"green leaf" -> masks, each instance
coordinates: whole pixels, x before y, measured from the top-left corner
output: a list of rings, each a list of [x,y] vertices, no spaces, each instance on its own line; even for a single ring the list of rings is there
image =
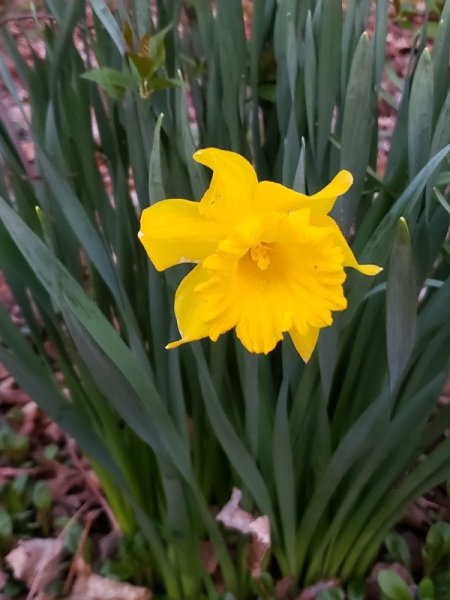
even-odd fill
[[[98,373],[104,373],[99,382],[106,386],[111,400],[116,402],[115,407],[143,439],[157,450],[161,448],[159,441],[173,459],[176,466],[186,478],[190,477],[189,460],[184,447],[163,404],[152,383],[150,372],[143,371],[143,365],[136,362],[136,358],[98,308],[86,295],[82,289],[35,235],[22,223],[17,215],[1,199],[0,204],[0,215],[15,241],[43,284],[51,294],[55,303],[65,314],[80,350],[87,364],[94,361]],[[124,397],[128,398],[127,403],[122,402]]]
[[[412,177],[425,165],[429,157],[432,127],[433,109],[433,67],[429,50],[425,49],[420,57],[414,76],[411,89],[408,117],[408,158],[409,176]]]
[[[387,245],[393,230],[402,216],[407,219],[416,208],[427,181],[450,151],[450,143],[430,159],[427,163],[408,185],[392,206],[376,229],[372,233],[363,247],[359,259],[360,263],[369,262],[383,264],[387,259]],[[344,317],[345,322],[351,320],[359,306],[359,302],[364,297],[367,286],[371,285],[367,278],[360,278],[349,294],[349,306]]]
[[[152,204],[165,198],[166,194],[164,186],[161,159],[161,129],[164,116],[162,112],[158,117],[155,128],[153,139],[153,145],[151,153],[148,174],[148,191],[149,203]]]
[[[428,577],[425,577],[419,582],[418,586],[419,596],[419,600],[435,600],[435,587],[432,580]]]
[[[241,478],[244,485],[250,492],[254,501],[259,508],[261,513],[269,517],[275,539],[278,534],[270,497],[265,483],[254,461],[230,421],[217,395],[201,347],[197,344],[192,344],[192,349],[197,365],[204,402],[205,409],[217,437],[232,465]]]
[[[445,198],[438,188],[433,188],[433,191],[435,195],[437,200],[448,214],[450,214],[450,205]]]
[[[339,86],[340,74],[340,55],[339,50],[341,43],[342,15],[342,5],[340,0],[326,0],[322,5],[320,23],[320,30],[318,44],[317,69],[317,94],[316,98],[317,106],[317,148],[316,167],[321,170],[325,156],[330,130],[334,106]]]
[[[303,515],[297,534],[297,542],[299,554],[299,560],[303,559],[322,515],[327,509],[328,504],[336,489],[350,469],[373,445],[385,429],[386,425],[386,411],[389,400],[388,395],[384,394],[368,406],[364,413],[359,417],[342,440],[331,458],[326,468],[317,482],[312,496],[307,505],[307,509]],[[317,557],[319,562],[321,557]]]
[[[432,525],[428,532],[423,550],[425,573],[432,576],[436,569],[440,567],[447,570],[450,559],[450,523],[438,522]]]
[[[388,12],[389,4],[388,0],[379,0],[376,4],[375,32],[374,45],[375,68],[374,83],[375,90],[378,92],[380,87],[381,78],[385,64],[385,57],[386,39],[388,27]]]
[[[127,75],[115,69],[108,67],[103,67],[91,70],[82,74],[81,77],[87,80],[98,84],[114,99],[121,99],[128,88],[129,89],[133,83],[132,79]]]
[[[348,600],[365,600],[366,595],[365,592],[365,580],[357,579],[353,579],[355,580],[350,581],[348,585],[346,590],[348,598]]]
[[[445,98],[448,93],[448,55],[450,43],[450,2],[446,0],[440,18],[431,53],[433,65],[435,89],[434,100],[434,115],[438,114],[440,110]]]
[[[60,76],[60,71],[63,61],[67,60],[67,55],[73,48],[72,39],[74,27],[82,15],[85,7],[83,0],[72,0],[71,2],[64,4],[64,11],[61,16],[60,29],[56,42],[51,62],[51,85],[54,90],[57,81]]]
[[[151,11],[151,7],[147,0],[134,0],[134,6],[135,22],[138,36],[141,37],[147,32],[150,31],[153,25]]]
[[[286,558],[291,570],[293,576],[296,570],[296,540],[295,533],[297,528],[296,517],[296,508],[295,487],[294,464],[287,412],[288,385],[286,381],[281,386],[277,401],[274,424],[272,445],[273,451],[273,464],[278,502],[281,519]]]
[[[340,224],[345,235],[349,234],[361,196],[370,153],[373,124],[373,112],[372,69],[373,57],[372,46],[367,33],[363,33],[358,43],[353,59],[346,92],[342,130],[340,168],[349,170],[355,178],[352,187],[345,195],[337,200],[333,210],[333,215]]]
[[[402,217],[399,221],[389,265],[388,271],[386,297],[386,332],[390,387],[391,391],[395,390],[401,380],[404,370],[413,350],[416,333],[417,303],[416,285],[414,279],[411,245],[407,224]]]
[[[192,126],[189,121],[187,111],[188,101],[187,94],[187,90],[183,89],[176,92],[177,107],[176,114],[177,139],[179,144],[180,155],[185,163],[188,173],[194,198],[200,199],[207,187],[208,181],[204,169],[200,168],[195,162],[192,157],[196,149],[192,132]]]
[[[13,529],[13,523],[11,518],[8,512],[4,508],[0,507],[0,546],[3,546],[5,542],[9,542],[12,541]]]
[[[435,153],[445,146],[450,136],[450,90],[447,94],[437,121],[432,140],[430,153],[430,157],[434,156]]]
[[[217,42],[220,64],[220,75],[222,87],[221,98],[218,99],[225,117],[224,124],[227,128],[232,150],[245,153],[246,148],[242,106],[244,76],[247,62],[243,15],[241,0],[218,0],[215,35],[217,36]],[[206,50],[211,53],[212,48]]]
[[[305,93],[305,106],[308,130],[309,140],[313,153],[315,153],[316,141],[316,89],[317,65],[315,45],[311,13],[309,11],[306,22],[305,47],[305,61],[304,65]]]
[[[153,76],[147,79],[147,87],[150,92],[154,92],[159,91],[164,89],[168,89],[176,87],[180,87],[184,85],[183,82],[176,79],[157,77]]]
[[[409,547],[404,537],[403,537],[398,533],[394,531],[389,533],[385,540],[385,544],[387,549],[389,553],[389,559],[395,562],[399,562],[409,569],[411,564],[411,555]]]
[[[125,43],[122,32],[117,22],[114,18],[105,0],[91,0],[91,4],[94,11],[99,20],[110,36],[120,53],[123,54],[125,50]]]
[[[148,56],[152,59],[155,73],[159,68],[163,66],[166,58],[166,54],[164,42],[164,39],[168,32],[173,28],[173,24],[169,24],[157,33],[150,36],[148,47]]]
[[[52,504],[53,500],[51,492],[49,486],[44,480],[36,482],[33,488],[32,496],[32,500],[37,509],[45,511],[49,510]]]
[[[378,576],[378,582],[383,594],[384,600],[414,600],[404,580],[394,571],[382,570]]]
[[[430,152],[430,157],[434,156],[440,149],[444,147],[450,138],[450,91],[449,91],[441,109],[432,138]],[[432,175],[427,183],[427,217],[430,218],[433,212],[432,194],[436,185],[440,185],[439,179],[441,172],[445,170],[445,165],[442,165],[441,169],[438,170]],[[446,208],[444,202],[443,206]]]
[[[75,233],[87,254],[97,268],[98,272],[116,297],[120,295],[116,274],[112,266],[112,262],[98,233],[85,211],[81,203],[66,180],[56,168],[45,152],[39,148],[38,153],[42,168],[61,210],[68,222],[73,228]],[[49,280],[48,274],[45,279]]]

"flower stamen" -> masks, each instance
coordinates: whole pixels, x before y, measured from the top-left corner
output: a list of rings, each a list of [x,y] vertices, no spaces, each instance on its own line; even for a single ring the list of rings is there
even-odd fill
[[[250,248],[250,254],[252,259],[257,265],[260,270],[265,270],[269,267],[271,262],[270,258],[269,247],[261,243],[256,246]]]

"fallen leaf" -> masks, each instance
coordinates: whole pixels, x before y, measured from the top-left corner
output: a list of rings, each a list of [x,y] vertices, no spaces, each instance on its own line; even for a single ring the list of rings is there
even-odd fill
[[[337,579],[329,579],[320,581],[315,584],[304,589],[294,600],[315,600],[318,594],[322,591],[338,587],[341,582]]]
[[[255,518],[249,513],[240,508],[239,505],[242,495],[241,489],[233,488],[231,498],[217,515],[216,520],[222,523],[225,527],[232,528],[246,534],[250,534],[250,524]]]
[[[58,563],[64,551],[64,543],[62,539],[46,539],[37,538],[33,539],[20,541],[12,551],[6,556],[5,560],[13,572],[15,578],[24,582],[28,588],[32,589],[36,592],[41,590],[58,575]]]
[[[216,516],[216,520],[220,522],[226,527],[231,528],[251,537],[251,542],[247,558],[247,565],[251,573],[252,577],[256,578],[261,576],[263,561],[271,545],[270,524],[268,517],[264,515],[255,518],[254,516],[239,507],[242,495],[242,491],[237,488],[233,488],[231,497],[228,502]]]
[[[431,513],[439,511],[439,505],[424,498],[420,498],[408,507],[403,517],[402,522],[417,529],[426,529],[430,527],[432,523],[432,517]]]
[[[202,541],[200,548],[200,553],[201,561],[204,566],[209,574],[214,574],[217,569],[218,565],[218,560],[215,554],[213,544],[209,541]]]
[[[66,600],[148,600],[152,597],[151,593],[148,589],[117,581],[93,574],[87,576],[81,575],[77,580],[70,595]]]
[[[292,597],[292,593],[294,589],[295,583],[295,578],[286,576],[277,582],[275,586],[275,596],[277,600],[285,600]]]
[[[0,589],[2,589],[4,587],[8,580],[8,577],[4,570],[1,567],[0,569]]]
[[[257,578],[261,576],[262,572],[261,567],[267,552],[271,545],[270,532],[270,523],[267,516],[260,516],[250,524],[250,533],[252,538],[247,559],[247,566],[249,567],[252,577]]]

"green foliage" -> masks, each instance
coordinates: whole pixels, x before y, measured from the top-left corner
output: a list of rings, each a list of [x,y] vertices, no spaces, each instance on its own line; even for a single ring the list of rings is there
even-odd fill
[[[18,434],[11,428],[7,422],[0,422],[0,453],[13,464],[19,464],[25,460],[28,454],[29,448],[28,439],[24,436]]]
[[[109,67],[102,67],[104,68],[93,69],[83,74],[82,77],[89,81],[95,82],[100,86],[114,99],[121,99],[127,89],[131,87],[132,83],[132,79],[123,73]]]
[[[2,513],[2,530],[4,534],[0,534],[0,538],[4,539],[5,544],[10,547],[15,538],[20,536],[25,537],[32,535],[48,536],[50,532],[50,511],[54,502],[50,490],[44,481],[33,482],[28,475],[18,475],[10,481],[1,485],[0,490],[0,505]],[[7,536],[5,531],[9,531]]]
[[[104,576],[123,581],[133,580],[137,584],[152,587],[153,583],[153,575],[151,567],[151,553],[147,542],[144,536],[139,532],[133,535],[125,536],[119,542],[119,546],[114,556],[103,563],[100,573]]]
[[[388,2],[378,1],[374,36],[365,34],[370,2],[350,0],[344,13],[340,1],[262,0],[253,4],[252,35],[247,40],[240,0],[218,0],[215,12],[207,0],[159,0],[153,16],[146,1],[117,2],[116,13],[105,0],[92,0],[94,27],[85,27],[83,0],[48,4],[54,22],[45,29],[46,58],[25,62],[6,28],[1,35],[30,98],[31,116],[23,115],[36,151],[36,163],[29,165],[10,126],[1,125],[0,218],[0,267],[21,310],[27,329],[20,332],[0,308],[0,359],[21,385],[81,446],[93,463],[124,534],[144,536],[149,576],[138,572],[171,599],[218,598],[214,583],[221,581],[225,597],[250,598],[252,589],[268,590],[269,573],[251,584],[246,562],[248,539],[219,527],[210,510],[226,503],[234,485],[244,490],[244,508],[270,517],[272,545],[266,571],[294,578],[298,587],[324,577],[361,577],[367,572],[385,536],[411,501],[450,475],[449,440],[441,435],[450,424],[450,411],[444,407],[434,419],[437,400],[448,373],[450,328],[450,255],[445,244],[450,218],[448,208],[450,105],[447,73],[450,32],[450,1],[444,5],[432,52],[426,50],[424,34],[418,37],[417,52],[411,54],[385,174],[377,172],[377,101],[381,94]],[[136,237],[141,210],[165,197],[199,198],[207,186],[207,174],[190,160],[196,146],[230,148],[254,159],[259,175],[311,194],[323,187],[340,168],[352,169],[355,185],[337,204],[333,215],[352,242],[359,261],[381,264],[386,269],[374,282],[350,272],[345,286],[350,305],[321,336],[312,360],[304,366],[287,340],[268,357],[248,356],[231,335],[168,352],[163,348],[176,331],[172,307],[174,291],[185,271],[183,265],[166,274],[155,273]],[[1,62],[5,84],[21,109],[17,87]],[[390,575],[382,575],[385,596],[401,585]],[[209,570],[201,555],[206,546],[217,567]],[[125,573],[131,564],[120,559],[110,572]],[[64,377],[64,393],[54,374],[55,365]]]
[[[408,586],[403,579],[395,571],[385,570],[381,571],[378,576],[378,584],[385,600],[403,600],[409,598],[416,600],[444,600],[450,596],[450,574],[449,524],[444,522],[436,522],[430,527],[422,552],[423,564],[420,569],[422,577],[418,583]],[[404,565],[408,569],[411,582],[414,578],[411,569],[411,560],[409,548],[404,538],[393,531],[387,536],[385,543],[388,553],[388,559]]]
[[[13,523],[11,517],[8,512],[4,509],[0,507],[0,550],[3,554],[11,545],[13,538]]]
[[[394,571],[382,570],[378,576],[378,581],[382,594],[383,600],[414,600],[405,581]]]
[[[388,553],[389,560],[403,564],[405,567],[410,568],[411,564],[411,559],[410,550],[408,545],[403,536],[394,531],[389,533],[385,540],[385,543]]]
[[[440,522],[433,525],[430,529],[428,533],[424,550],[425,571],[430,575],[432,571],[438,568],[440,564],[446,570],[448,570],[448,563],[450,555],[450,528],[449,524]]]

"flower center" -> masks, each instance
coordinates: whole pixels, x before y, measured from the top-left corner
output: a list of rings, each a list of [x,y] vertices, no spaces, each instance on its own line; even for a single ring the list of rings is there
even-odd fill
[[[260,242],[259,244],[251,248],[250,249],[250,255],[254,263],[255,262],[259,269],[266,270],[269,266],[271,262],[270,259],[269,247]]]

